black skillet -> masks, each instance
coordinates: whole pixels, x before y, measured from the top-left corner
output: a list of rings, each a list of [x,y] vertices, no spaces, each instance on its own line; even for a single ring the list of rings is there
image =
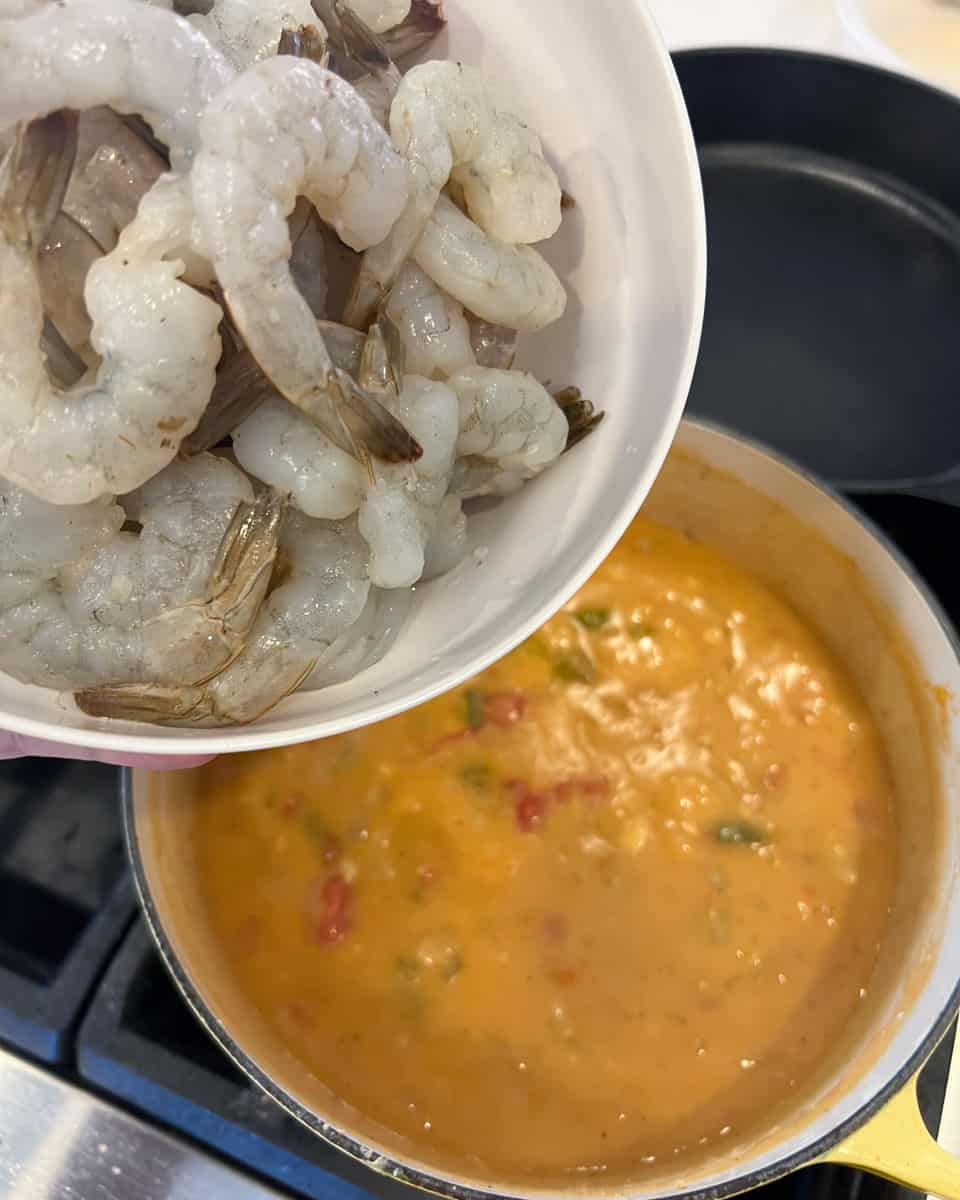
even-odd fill
[[[886,71],[835,58],[788,51],[724,50],[679,52],[674,58],[698,146],[706,196],[708,240],[708,283],[705,328],[689,409],[756,436],[849,491],[901,491],[960,503],[960,100]]]

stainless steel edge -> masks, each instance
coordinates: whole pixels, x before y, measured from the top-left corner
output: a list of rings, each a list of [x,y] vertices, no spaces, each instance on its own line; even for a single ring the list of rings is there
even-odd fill
[[[277,1200],[281,1194],[257,1181],[246,1178],[183,1141],[175,1139],[73,1085],[0,1049],[0,1195],[6,1200]]]

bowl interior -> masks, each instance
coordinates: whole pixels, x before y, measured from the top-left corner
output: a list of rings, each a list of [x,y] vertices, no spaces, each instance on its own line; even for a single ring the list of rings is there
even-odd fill
[[[944,800],[958,793],[960,721],[943,696],[960,694],[960,669],[950,635],[916,586],[888,552],[850,512],[793,470],[735,438],[687,423],[681,428],[680,445],[689,449],[672,454],[645,507],[647,515],[692,533],[760,576],[808,621],[849,668],[885,737],[896,782],[901,858],[896,907],[878,969],[860,1013],[815,1079],[789,1102],[765,1114],[765,1125],[710,1152],[704,1161],[634,1179],[594,1176],[572,1190],[569,1181],[491,1178],[477,1165],[417,1157],[417,1150],[344,1105],[288,1053],[236,986],[208,923],[191,854],[191,797],[198,775],[135,776],[129,817],[136,869],[149,917],[180,986],[213,1033],[261,1085],[313,1128],[381,1168],[455,1179],[460,1186],[528,1197],[588,1192],[594,1195],[644,1197],[718,1189],[714,1197],[766,1179],[826,1151],[838,1135],[904,1082],[945,1027],[956,999],[956,963],[960,954],[960,912],[955,879],[959,862],[957,820],[945,820]]]
[[[538,130],[576,206],[566,214],[561,233],[543,249],[569,288],[568,312],[554,329],[522,340],[521,363],[552,385],[577,384],[608,416],[597,432],[524,491],[471,516],[471,553],[453,574],[416,589],[412,615],[384,662],[347,684],[290,698],[253,726],[206,733],[86,719],[67,699],[0,677],[0,726],[77,744],[156,753],[224,752],[312,739],[385,717],[456,684],[508,651],[564,602],[610,550],[650,488],[679,422],[691,379],[699,339],[705,288],[705,243],[702,195],[692,138],[673,68],[641,0],[597,0],[588,7],[545,0],[488,0],[480,7],[465,0],[447,0],[448,33],[433,53],[479,65],[496,81],[497,95]]]

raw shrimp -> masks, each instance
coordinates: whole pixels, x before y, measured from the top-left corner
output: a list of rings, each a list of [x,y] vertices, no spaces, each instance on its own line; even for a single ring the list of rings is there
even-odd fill
[[[359,458],[368,453],[388,461],[412,461],[419,455],[416,443],[393,417],[333,363],[311,311],[292,281],[289,264],[290,246],[285,218],[302,192],[347,243],[358,249],[382,239],[405,202],[408,183],[405,165],[356,93],[344,81],[308,60],[279,56],[254,65],[215,98],[202,119],[202,145],[190,173],[203,250],[212,261],[233,318],[254,357],[284,396],[307,414],[336,445]]]
[[[413,252],[442,191],[451,179],[461,190],[469,212],[491,238],[511,244],[534,242],[550,236],[559,228],[561,191],[556,175],[543,158],[539,139],[513,115],[497,112],[479,71],[453,62],[433,61],[412,68],[404,77],[390,108],[390,130],[395,143],[411,164],[411,193],[402,215],[386,239],[366,253],[347,314],[347,322],[362,328],[392,283],[403,263]]]
[[[375,33],[383,33],[400,25],[407,18],[411,8],[411,0],[347,0],[349,8]]]
[[[405,351],[405,369],[408,373],[435,379],[442,379],[463,367],[473,365],[475,361],[468,324],[460,304],[442,292],[431,279],[412,263],[406,263],[385,302],[384,310],[399,332]]]
[[[399,399],[385,394],[383,400],[423,446],[423,457],[413,466],[376,466],[376,481],[368,487],[359,511],[359,530],[370,546],[370,577],[374,583],[387,589],[412,586],[423,575],[427,547],[436,527],[440,508],[448,489],[458,435],[459,407],[457,397],[448,385],[413,375],[405,375]]]
[[[358,509],[368,484],[367,473],[355,459],[336,446],[284,399],[276,396],[265,400],[233,432],[233,450],[240,465],[255,477],[290,495],[293,504],[304,513],[314,517],[336,519],[347,517]]]
[[[466,368],[450,377],[446,382],[456,392],[459,403],[459,433],[456,450],[459,460],[452,490],[463,498],[488,493],[505,494],[539,473],[556,460],[566,447],[569,430],[567,418],[555,399],[533,376],[521,371],[508,371],[476,366]]]
[[[91,265],[85,287],[86,304],[93,323],[91,343],[102,360],[95,379],[63,391],[47,375],[42,349],[44,316],[36,266],[36,246],[48,218],[51,164],[65,147],[50,149],[38,131],[48,127],[46,122],[30,125],[4,160],[0,190],[0,302],[7,317],[0,325],[0,375],[5,399],[0,411],[0,474],[51,503],[79,504],[107,494],[132,490],[172,460],[183,437],[195,427],[213,388],[215,366],[220,354],[219,306],[178,280],[183,263],[163,259],[187,239],[191,213],[187,192],[174,176],[162,178],[144,197],[135,220],[124,231],[114,251]]]
[[[384,404],[423,446],[423,455],[415,465],[376,465],[373,481],[355,460],[338,448],[288,403],[278,397],[262,401],[233,433],[233,449],[239,463],[254,476],[289,495],[297,508],[311,517],[337,519],[359,511],[360,530],[371,546],[370,576],[374,583],[387,589],[412,585],[423,573],[425,551],[434,531],[450,477],[459,427],[459,404],[451,389],[415,375],[403,376],[403,393],[398,397],[389,373],[367,355],[358,370],[366,388],[377,391]],[[453,533],[439,535],[436,558],[450,557],[439,542],[455,540]],[[382,360],[387,357],[377,326],[366,341],[380,346]],[[452,529],[458,522],[448,505],[446,524]]]
[[[198,118],[216,94],[234,77],[235,71],[203,34],[172,12],[137,0],[71,0],[67,3],[50,3],[30,15],[0,22],[0,76],[3,80],[0,108],[0,129],[65,108],[83,110],[106,104],[120,113],[135,113],[144,117],[162,143],[168,146],[174,168],[188,164],[195,150]]]
[[[297,31],[303,27],[309,28],[316,24],[317,18],[309,0],[216,0],[208,13],[191,15],[186,19],[224,53],[226,58],[240,71],[254,63],[276,54],[281,36],[285,31]]]
[[[282,584],[270,593],[262,607],[244,651],[219,674],[197,687],[170,687],[137,684],[93,689],[77,695],[78,705],[89,714],[180,724],[223,724],[255,720],[324,665],[331,674],[337,654],[350,652],[355,666],[358,648],[364,658],[371,642],[377,642],[382,653],[390,638],[376,637],[368,607],[372,591],[368,571],[369,553],[353,521],[338,523],[316,521],[297,513],[290,513],[281,538],[281,556],[288,572]],[[348,635],[360,623],[360,647]]]
[[[138,492],[125,499],[126,511],[108,497],[80,506],[50,505],[7,483],[0,485],[0,538],[6,571],[0,578],[0,666],[21,680],[46,686],[75,687],[148,676],[171,684],[196,681],[219,670],[239,652],[259,610],[275,559],[282,506],[271,492],[255,501],[249,481],[231,464],[206,456],[170,467]],[[138,534],[121,529],[126,518],[135,518],[141,528]]]
[[[486,321],[527,332],[540,330],[562,316],[566,305],[566,294],[562,284],[544,258],[533,247],[508,245],[491,238],[445,196],[441,196],[413,253],[414,260],[441,288],[462,303],[465,308]]]

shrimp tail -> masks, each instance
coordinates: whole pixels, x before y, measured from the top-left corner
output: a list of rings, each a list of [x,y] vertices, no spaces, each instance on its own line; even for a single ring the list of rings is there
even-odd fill
[[[62,110],[19,127],[15,140],[0,166],[0,220],[5,228],[30,250],[36,250],[49,231],[61,208],[75,161],[78,139],[78,116],[74,111]]]
[[[364,342],[358,379],[363,389],[374,394],[398,397],[402,390],[406,353],[405,345],[396,324],[381,310],[378,319],[371,327]]]
[[[424,453],[419,443],[391,413],[375,398],[362,389],[346,371],[335,367],[330,374],[327,387],[300,399],[296,404],[335,444],[361,462],[368,455],[387,463],[408,463],[417,461]]]
[[[223,535],[202,599],[188,605],[171,608],[143,624],[143,637],[148,654],[154,650],[161,656],[175,643],[196,649],[181,655],[196,671],[182,682],[189,687],[202,685],[225,668],[243,650],[270,583],[277,556],[280,532],[287,500],[268,488],[251,503],[240,503]]]
[[[229,630],[236,630],[244,640],[258,612],[269,583],[277,555],[280,532],[286,509],[286,499],[269,488],[260,494],[252,504],[240,504],[222,539],[211,575],[206,603]]]
[[[243,349],[234,353],[218,368],[217,379],[210,401],[195,430],[182,442],[181,449],[188,454],[196,454],[209,450],[222,442],[267,399],[281,395],[248,350]],[[363,334],[348,327],[322,320],[316,322],[335,365],[353,375],[359,371],[364,340]]]
[[[86,372],[87,368],[84,362],[69,345],[49,317],[44,317],[41,346],[49,374],[63,387],[70,387],[77,383]]]
[[[198,454],[215,447],[228,436],[266,399],[277,394],[274,385],[263,373],[253,357],[246,351],[240,351],[231,355],[228,361],[219,369],[211,398],[196,428],[181,444],[181,449],[187,454]]]
[[[225,706],[216,689],[208,685],[177,688],[135,684],[131,685],[93,687],[75,692],[74,699],[80,709],[89,716],[138,721],[162,725],[212,726],[249,724],[259,719],[300,686],[314,670],[317,660],[313,658],[306,663],[283,664],[271,670],[255,692]]]
[[[340,0],[311,0],[311,6],[327,30],[329,41],[335,55],[334,70],[344,78],[351,79],[366,73],[398,87],[401,77],[383,40],[375,34],[355,12]]]
[[[382,35],[381,39],[392,59],[397,62],[416,52],[435,38],[447,25],[441,0],[413,0],[408,15],[400,25]]]
[[[296,30],[284,29],[280,36],[277,53],[310,60],[325,68],[329,65],[330,50],[329,41],[322,31],[315,26],[305,25]]]
[[[584,399],[579,387],[569,386],[554,393],[554,398],[567,419],[569,432],[564,451],[569,450],[592,432],[603,420],[605,412],[596,410],[591,401]]]

